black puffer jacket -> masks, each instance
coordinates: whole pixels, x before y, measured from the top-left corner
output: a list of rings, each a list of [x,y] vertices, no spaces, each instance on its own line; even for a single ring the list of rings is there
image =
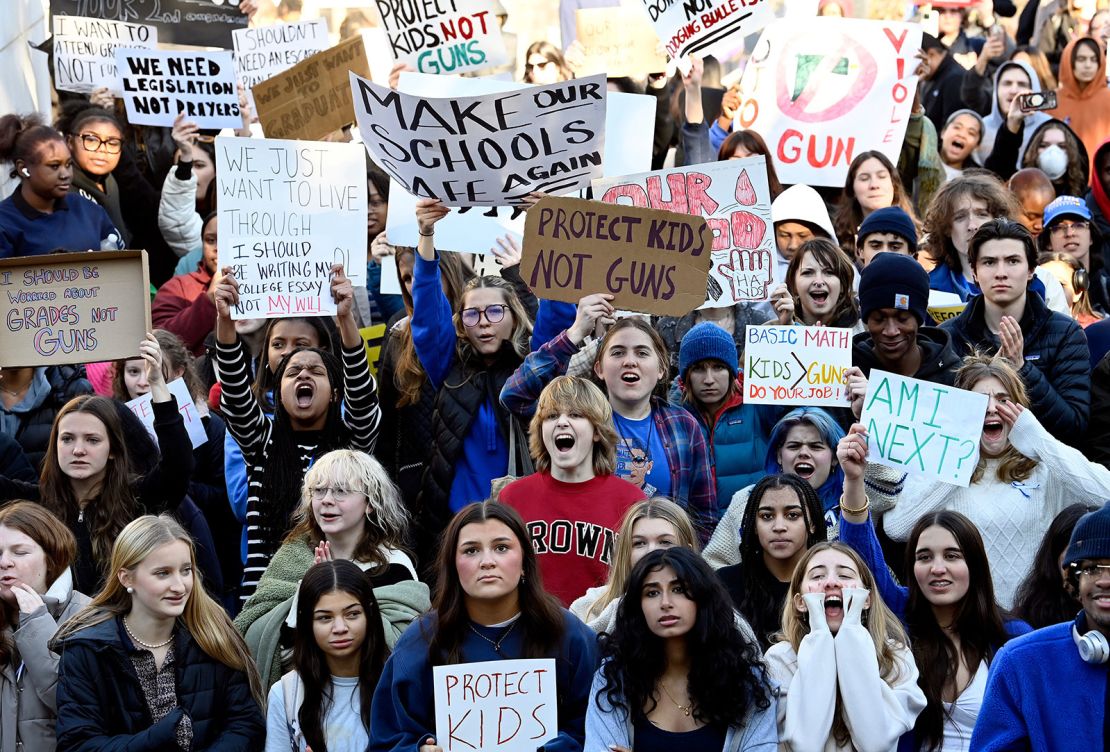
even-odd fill
[[[912,378],[949,386],[953,385],[956,371],[963,360],[954,348],[948,332],[935,327],[919,327],[917,334],[917,344],[921,350],[922,356],[921,365]],[[874,342],[869,332],[863,332],[853,337],[852,363],[863,371],[865,376],[869,376],[873,368],[884,369],[874,351]]]
[[[43,383],[32,385],[32,391],[37,391],[38,397],[29,409],[14,411],[6,411],[13,419],[14,431],[9,432],[21,445],[25,454],[38,472],[40,470],[49,442],[50,433],[57,413],[67,402],[75,397],[93,393],[92,385],[86,378],[84,366],[55,366],[42,369],[41,376]],[[35,373],[34,380],[40,380],[40,373]]]

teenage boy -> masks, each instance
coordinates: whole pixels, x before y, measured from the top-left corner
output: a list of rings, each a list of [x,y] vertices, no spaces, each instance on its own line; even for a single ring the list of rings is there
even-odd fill
[[[887,252],[916,257],[918,240],[915,226],[908,214],[899,207],[893,206],[875,210],[865,218],[857,233],[856,242],[856,257],[860,268],[865,268],[877,254]]]

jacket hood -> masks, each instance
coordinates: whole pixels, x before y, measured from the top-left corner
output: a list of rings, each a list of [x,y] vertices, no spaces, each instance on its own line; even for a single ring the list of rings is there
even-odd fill
[[[1100,159],[1104,154],[1110,159],[1110,137],[1107,137],[1096,150],[1092,163],[1094,168],[1091,172],[1090,179],[1091,194],[1103,217],[1110,221],[1110,184],[1104,184],[1100,179],[1097,167]]]
[[[1005,113],[1000,112],[997,95],[999,78],[1004,71],[1016,66],[1026,73],[1031,83],[1031,91],[1036,92],[1043,91],[1040,79],[1030,65],[1021,61],[1008,61],[999,66],[995,73],[991,96],[991,111],[984,119],[984,132],[979,146],[974,153],[979,164],[984,164],[990,155],[999,128],[1004,127]],[[1019,154],[1024,153],[1025,147],[1036,127],[1051,118],[1043,112],[1032,112],[1027,116],[1023,132],[1023,138]],[[1016,168],[1020,169],[1020,158]]]
[[[839,244],[827,209],[824,202],[817,191],[807,185],[797,184],[785,190],[772,202],[771,209],[773,223],[788,221],[800,221],[815,225],[825,231],[834,244]]]
[[[936,327],[923,326],[918,329],[916,342],[922,353],[921,364],[914,378],[929,380],[937,374],[949,371],[957,367],[961,359],[953,347],[949,333]],[[874,343],[869,332],[864,331],[853,338],[853,363],[866,368],[881,368],[881,364],[874,352]]]
[[[1023,144],[1019,161],[1019,166],[1025,164],[1026,158],[1030,156],[1029,144],[1042,132],[1051,127],[1059,128],[1065,132],[1068,138],[1074,142],[1079,155],[1079,163],[1083,171],[1083,184],[1087,184],[1090,174],[1090,163],[1087,150],[1082,141],[1071,127],[1064,121],[1054,118],[1047,118],[1031,132],[1026,128],[1028,137]],[[1036,156],[1032,155],[1033,166],[1036,166]],[[1055,185],[1059,181],[1053,181]]]
[[[1075,77],[1072,62],[1072,56],[1078,43],[1088,38],[1077,38],[1068,43],[1061,54],[1058,74],[1060,83],[1059,90],[1060,97],[1080,101],[1095,97],[1100,91],[1106,89],[1107,72],[1106,56],[1098,44],[1093,45],[1098,49],[1099,66],[1094,78],[1085,88],[1081,88]]]

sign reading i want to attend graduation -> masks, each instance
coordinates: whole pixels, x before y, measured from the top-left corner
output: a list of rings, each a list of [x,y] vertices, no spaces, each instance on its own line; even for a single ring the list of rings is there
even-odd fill
[[[341,263],[354,286],[365,286],[367,258],[367,187],[364,152],[358,144],[219,137],[216,142],[219,266],[231,266],[240,288],[240,304],[232,310],[233,318],[272,318],[334,314],[336,309],[330,290],[333,264]]]
[[[606,79],[602,75],[480,96],[437,98],[417,97],[377,85],[352,73],[350,79],[360,133],[371,156],[414,196],[440,199],[446,206],[522,206],[528,194],[537,191],[558,195],[587,187],[591,179],[601,177],[606,105]]]
[[[156,49],[158,40],[157,30],[154,26],[74,16],[56,15],[53,19],[53,45],[55,86],[58,90],[87,94],[99,87],[106,87],[118,95],[120,88],[115,51],[120,48],[137,48]]]
[[[746,35],[756,32],[774,19],[774,10],[769,0],[642,0],[645,7],[668,54],[677,59],[695,53],[702,55],[723,44],[738,45]]]
[[[137,125],[172,126],[178,114],[182,113],[202,129],[241,128],[242,124],[233,60],[231,51],[197,52],[127,49],[118,49],[116,53],[117,67],[122,80],[122,91],[129,122]]]
[[[749,325],[745,328],[744,369],[744,402],[755,404],[799,405],[845,407],[849,406],[844,383],[844,374],[852,364],[852,330],[844,328],[776,325],[762,326]]]
[[[248,17],[240,11],[238,0],[50,0],[50,9],[54,16],[64,15],[94,17],[110,20],[152,25],[158,29],[161,43],[230,49],[232,30],[247,27]]]
[[[248,91],[257,84],[287,70],[309,56],[327,49],[330,45],[326,20],[321,17],[290,24],[279,23],[269,26],[236,30],[233,35],[235,57],[239,79]]]
[[[980,441],[988,403],[986,395],[872,369],[861,420],[868,433],[868,460],[934,478],[950,484],[967,487],[978,461]]]
[[[502,65],[509,60],[492,0],[429,0],[425,2],[399,3],[394,0],[375,0],[387,33],[391,52],[396,61],[407,63],[419,72],[432,74],[459,73]]]

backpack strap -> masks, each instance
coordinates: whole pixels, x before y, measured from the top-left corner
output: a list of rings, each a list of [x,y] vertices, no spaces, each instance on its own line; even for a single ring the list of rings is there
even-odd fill
[[[299,695],[301,684],[300,677],[294,670],[281,677],[281,681],[286,720],[292,752],[300,752],[304,738],[299,723],[298,715],[302,699]]]

